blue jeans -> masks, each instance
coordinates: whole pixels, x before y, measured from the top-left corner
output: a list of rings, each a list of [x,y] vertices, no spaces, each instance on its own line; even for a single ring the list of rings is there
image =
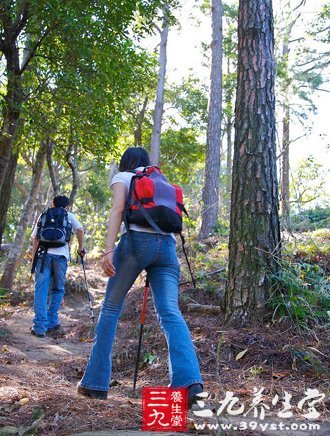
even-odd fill
[[[60,324],[58,315],[58,311],[62,302],[64,294],[64,286],[67,267],[67,261],[66,257],[52,254],[47,254],[45,259],[44,270],[42,273],[40,272],[41,264],[41,257],[38,261],[35,272],[34,308],[35,316],[33,320],[35,333],[44,334],[48,328],[52,328]],[[50,285],[51,282],[51,293],[48,305],[48,292]]]
[[[180,271],[175,248],[175,241],[171,236],[165,235],[131,231],[130,242],[127,233],[123,235],[114,254],[114,263],[116,270],[116,275],[109,279],[105,297],[96,327],[94,342],[85,373],[81,381],[81,386],[91,389],[103,391],[108,391],[111,373],[112,349],[119,317],[121,313],[126,295],[141,271],[145,269],[148,275],[152,289],[154,305],[160,325],[164,333],[167,342],[169,355],[169,374],[172,387],[186,387],[195,383],[202,383],[201,375],[197,358],[188,328],[178,307],[178,288]]]

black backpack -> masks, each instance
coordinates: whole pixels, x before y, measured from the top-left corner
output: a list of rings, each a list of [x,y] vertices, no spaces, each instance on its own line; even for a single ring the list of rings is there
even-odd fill
[[[70,240],[71,236],[72,226],[68,219],[68,213],[64,208],[60,207],[53,207],[42,213],[38,221],[37,226],[37,238],[39,241],[39,246],[42,248],[48,248],[61,247],[66,245]]]
[[[42,260],[40,272],[43,272],[46,255],[49,248],[63,247],[70,241],[72,230],[72,225],[68,219],[68,213],[63,207],[54,207],[48,209],[40,215],[37,225],[37,232],[36,237],[39,242],[32,265],[31,273],[34,273],[40,252],[42,250]]]

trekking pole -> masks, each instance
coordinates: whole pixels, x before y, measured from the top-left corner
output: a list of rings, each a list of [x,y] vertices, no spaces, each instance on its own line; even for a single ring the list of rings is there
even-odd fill
[[[94,323],[95,317],[93,311],[92,301],[91,298],[90,293],[88,287],[87,279],[86,277],[85,262],[83,257],[81,256],[80,255],[83,270],[84,274],[85,284],[87,292],[89,304],[90,312],[90,319],[92,323]]]
[[[141,349],[142,337],[143,329],[145,321],[146,308],[148,292],[149,288],[149,280],[147,275],[146,280],[144,294],[142,310],[141,317],[141,321],[139,339],[137,355],[136,362],[134,377],[133,386],[133,392],[135,391],[137,379],[139,362],[140,355]]]

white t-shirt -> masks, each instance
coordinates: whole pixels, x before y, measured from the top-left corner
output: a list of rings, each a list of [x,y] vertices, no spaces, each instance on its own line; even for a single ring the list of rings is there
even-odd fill
[[[135,175],[133,172],[128,172],[124,171],[126,172],[120,172],[115,175],[112,180],[110,184],[111,188],[114,184],[119,183],[121,183],[125,185],[126,189],[126,196],[127,198],[128,194],[132,177]],[[153,228],[149,227],[143,227],[139,225],[135,224],[131,223],[133,224],[129,224],[130,231],[131,230],[149,233],[158,233]],[[126,232],[126,228],[124,222],[121,226],[121,234],[127,233]],[[162,232],[162,234],[171,235],[175,240],[175,235],[172,233]],[[134,170],[135,171],[141,171],[145,168],[143,167],[139,167]]]
[[[61,247],[48,248],[47,252],[48,254],[61,255],[66,257],[69,262],[70,258],[69,245],[67,242],[66,245]],[[83,228],[81,224],[75,216],[74,214],[68,211],[68,221],[71,223],[72,227],[72,233],[76,234],[78,229],[82,229]],[[37,233],[37,225],[35,224],[34,228],[31,235],[31,238],[36,237]],[[38,222],[41,215],[38,218],[37,222]]]

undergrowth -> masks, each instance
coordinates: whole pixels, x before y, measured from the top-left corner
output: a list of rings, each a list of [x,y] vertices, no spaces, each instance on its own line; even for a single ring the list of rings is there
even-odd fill
[[[323,270],[319,265],[300,262],[301,263],[283,260],[277,273],[271,275],[273,291],[270,305],[273,313],[273,321],[277,317],[283,318],[289,317],[294,324],[301,328],[305,329],[312,328],[318,325],[323,325],[329,323],[330,307],[330,281]]]

